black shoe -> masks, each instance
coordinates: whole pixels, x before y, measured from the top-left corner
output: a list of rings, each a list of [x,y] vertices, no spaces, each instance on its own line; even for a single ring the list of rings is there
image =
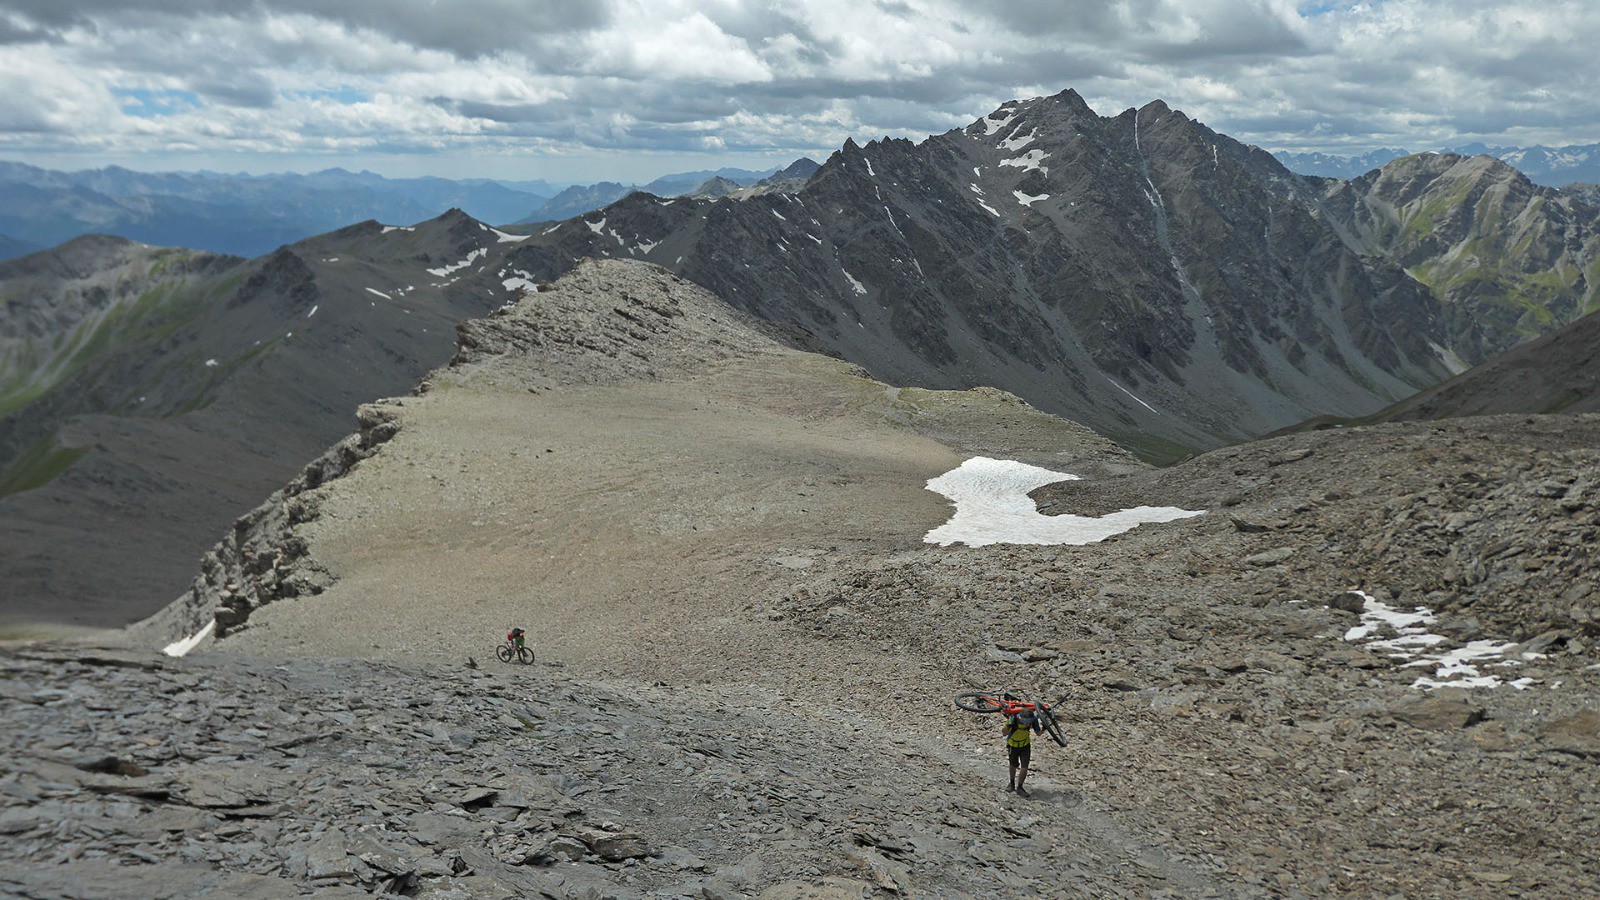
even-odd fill
[[[1006,791],[1009,792],[1015,792],[1018,790],[1014,784],[1008,784]]]
[[[1024,797],[1028,797],[1029,793],[1024,788],[1020,786],[1016,788],[1016,793],[1020,796]]]

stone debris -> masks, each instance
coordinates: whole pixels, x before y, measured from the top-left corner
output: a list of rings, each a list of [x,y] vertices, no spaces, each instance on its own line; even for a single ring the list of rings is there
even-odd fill
[[[877,897],[925,892],[930,896],[1033,896],[1029,883],[1048,867],[1060,882],[1053,895],[1091,897],[1126,895],[1129,884],[1184,885],[1189,896],[1235,896],[1229,877],[1202,858],[1170,853],[1061,804],[1068,793],[1040,778],[1026,832],[1017,828],[1017,800],[1000,792],[1001,762],[893,741],[866,737],[860,723],[760,692],[737,698],[711,688],[586,684],[535,666],[502,672],[342,660],[268,660],[212,654],[132,666],[93,650],[33,647],[0,654],[8,706],[0,736],[0,830],[8,848],[0,895],[27,897],[226,896],[248,898],[390,894],[423,897]],[[1134,874],[1098,864],[1134,851],[1153,860],[1151,870]]]

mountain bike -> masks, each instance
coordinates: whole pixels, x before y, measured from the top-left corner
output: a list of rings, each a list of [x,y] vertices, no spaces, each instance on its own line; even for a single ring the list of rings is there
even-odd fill
[[[1023,713],[1032,713],[1037,721],[1037,730],[1046,734],[1060,746],[1066,746],[1066,741],[1055,714],[1046,702],[1026,702],[1008,693],[970,692],[957,695],[954,699],[955,705],[964,710],[983,713],[1000,713],[1008,718]]]
[[[497,657],[504,663],[509,663],[514,659],[525,665],[534,663],[535,658],[533,650],[525,645],[519,647],[509,640],[501,643],[496,650]]]

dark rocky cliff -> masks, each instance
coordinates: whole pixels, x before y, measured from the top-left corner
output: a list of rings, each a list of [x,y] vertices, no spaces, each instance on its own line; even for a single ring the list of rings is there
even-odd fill
[[[1314,182],[1292,175],[1266,153],[1223,137],[1158,102],[1112,117],[1099,117],[1071,91],[1053,97],[1010,103],[973,125],[922,141],[890,140],[844,145],[797,191],[715,203],[635,195],[536,237],[515,252],[524,265],[558,268],[581,256],[634,256],[667,266],[764,319],[796,327],[885,380],[938,387],[998,386],[1159,456],[1246,438],[1322,412],[1369,413],[1449,374],[1437,346],[1449,341],[1435,298],[1397,265],[1365,254],[1328,221]]]

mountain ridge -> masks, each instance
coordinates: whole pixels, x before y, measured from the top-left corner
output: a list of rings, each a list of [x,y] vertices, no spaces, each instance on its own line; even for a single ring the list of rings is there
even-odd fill
[[[916,144],[904,139],[845,144],[797,191],[708,206],[636,195],[538,236],[516,251],[527,264],[560,270],[564,257],[624,255],[659,261],[759,316],[811,331],[825,344],[890,381],[954,388],[993,384],[1127,440],[1142,431],[1186,446],[1210,446],[1306,418],[1318,403],[1371,411],[1448,373],[1425,337],[1438,310],[1426,292],[1397,268],[1363,260],[1319,224],[1316,192],[1257,149],[1225,139],[1157,102],[1113,117],[1099,117],[1071,92],[1007,104],[983,120]],[[1232,378],[1230,406],[1208,405],[1181,386],[1184,380],[1207,383]],[[1246,251],[1221,237],[1251,221],[1265,242]],[[1388,299],[1363,309],[1322,286],[1333,279],[1354,294]],[[1297,284],[1287,273],[1308,260],[1329,272]],[[1159,147],[1165,171],[1142,169],[1140,147]],[[1190,173],[1225,166],[1215,187]],[[1210,321],[1248,321],[1244,328],[1215,333]],[[1075,160],[1072,169],[1054,168],[1042,162],[1051,155]],[[1267,367],[1280,385],[1259,390]]]
[[[1413,155],[1447,153],[1465,156],[1489,155],[1515,167],[1531,180],[1543,186],[1563,188],[1576,183],[1600,181],[1600,144],[1520,147],[1488,146],[1479,141],[1452,147],[1445,147],[1415,153],[1402,149],[1384,148],[1349,156],[1317,152],[1276,151],[1273,155],[1288,168],[1300,174],[1349,180],[1359,177],[1393,160]]]
[[[1403,269],[1413,261],[1328,200],[1329,183],[1292,175],[1262,150],[1225,138],[1158,101],[1106,118],[1068,93],[1006,104],[980,121],[925,140],[848,141],[816,171],[783,187],[714,201],[632,194],[608,208],[525,234],[501,232],[456,211],[412,227],[363,222],[237,264],[224,279],[190,291],[168,324],[145,322],[117,340],[121,349],[7,417],[7,433],[30,436],[1,457],[7,581],[45,610],[61,595],[109,597],[118,578],[136,616],[168,601],[192,575],[189,562],[216,538],[209,523],[245,512],[347,431],[351,408],[400,391],[451,354],[455,324],[563,275],[585,258],[623,257],[658,262],[761,320],[782,342],[852,361],[885,383],[954,390],[989,386],[1112,435],[1150,458],[1170,460],[1318,414],[1367,415],[1455,372],[1490,346],[1479,332],[1508,326],[1474,321],[1471,303],[1444,303]],[[161,524],[117,543],[127,578],[90,552],[91,520],[122,530],[133,498],[162,507]],[[1530,211],[1513,218],[1535,236],[1564,234]],[[220,459],[240,474],[230,485],[211,464]],[[186,486],[182,459],[203,475]],[[136,402],[163,412],[141,418]]]
[[[114,238],[82,239],[126,248],[133,261],[119,269],[91,272],[86,295],[115,312],[115,291],[99,291],[98,281],[114,281],[127,290],[125,315],[85,317],[99,337],[79,340],[62,377],[43,380],[36,370],[14,373],[0,384],[0,396],[24,401],[4,412],[0,480],[10,491],[0,498],[0,567],[8,587],[7,618],[43,615],[77,623],[115,621],[142,607],[152,612],[192,579],[193,561],[231,520],[257,503],[346,432],[349,412],[362,402],[406,390],[454,351],[454,325],[506,302],[533,281],[509,271],[494,276],[505,250],[518,240],[455,211],[416,226],[396,227],[367,221],[248,260],[149,248]],[[42,264],[38,255],[0,265],[1,273]],[[16,279],[0,279],[0,296],[26,287]],[[200,259],[195,278],[172,260]],[[7,329],[16,308],[7,303]]]
[[[1456,321],[1451,349],[1474,364],[1576,318],[1600,304],[1600,208],[1573,194],[1536,185],[1514,168],[1491,157],[1435,154],[1402,158],[1357,179],[1328,185],[1322,202],[1353,232],[1356,244],[1395,262],[1438,295],[1444,311]]]

